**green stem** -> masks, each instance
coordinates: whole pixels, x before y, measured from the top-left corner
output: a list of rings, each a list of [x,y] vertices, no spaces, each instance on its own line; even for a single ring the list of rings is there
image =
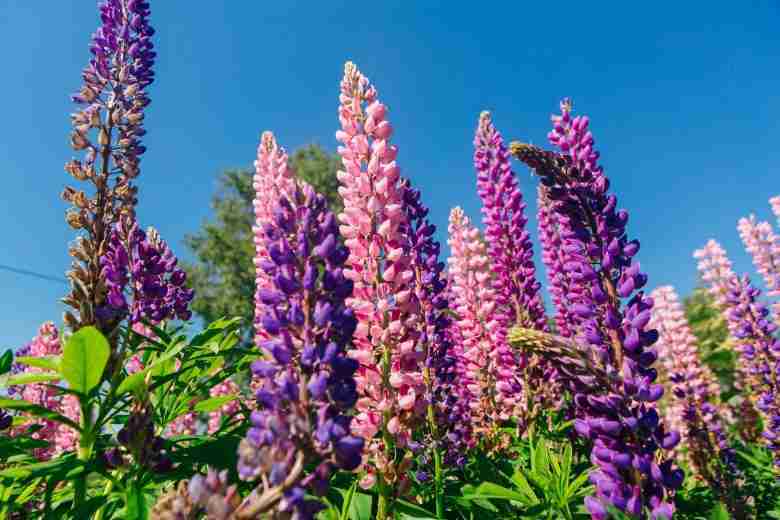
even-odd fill
[[[441,520],[444,519],[444,502],[442,466],[442,456],[437,446],[433,451],[434,461],[434,472],[435,494],[435,500],[436,516],[437,520]]]
[[[438,428],[436,423],[434,406],[433,402],[429,402],[427,408],[427,419],[430,432],[433,439],[434,477],[434,485],[436,516],[437,520],[441,520],[444,518],[443,513],[444,509],[443,502],[443,490],[442,459],[439,447],[439,441]],[[429,396],[433,396],[430,368],[426,366],[423,371],[423,375]]]
[[[81,425],[82,431],[79,437],[79,445],[77,451],[77,457],[79,461],[86,462],[91,459],[94,443],[94,436],[92,431],[91,416],[91,408],[86,398],[80,398],[81,410]],[[87,475],[86,469],[76,477],[74,484],[74,505],[76,509],[81,508],[86,501],[87,487],[86,485]]]

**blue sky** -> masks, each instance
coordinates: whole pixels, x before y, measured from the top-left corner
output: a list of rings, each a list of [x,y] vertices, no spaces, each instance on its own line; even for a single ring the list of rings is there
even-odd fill
[[[272,129],[288,150],[315,141],[334,151],[338,87],[344,61],[353,59],[377,87],[395,127],[401,168],[421,189],[439,230],[445,230],[449,208],[459,204],[474,218],[480,218],[471,158],[473,132],[479,112],[488,108],[505,137],[544,144],[551,114],[562,96],[572,96],[577,113],[588,113],[607,173],[623,207],[631,211],[630,234],[643,242],[640,258],[653,286],[672,282],[684,294],[696,284],[696,268],[690,253],[712,236],[724,243],[739,271],[753,270],[735,229],[738,217],[754,212],[764,220],[771,216],[766,199],[780,192],[780,7],[775,0],[746,2],[655,2],[631,9],[623,2],[375,2],[364,8],[355,2],[195,2],[152,0],[152,18],[159,57],[147,124],[147,151],[141,167],[139,215],[144,225],[155,225],[180,256],[188,257],[181,238],[210,216],[209,203],[220,168],[251,165],[261,130]],[[68,179],[61,166],[74,155],[68,145],[70,93],[77,90],[90,36],[98,22],[94,1],[37,2],[6,0],[0,4],[0,46],[3,50],[3,79],[0,84],[4,123],[0,132],[0,223],[0,263],[59,277],[69,263],[65,247],[72,236],[63,219],[64,203],[57,197]],[[59,320],[65,285],[0,271],[0,348],[18,346],[31,338],[42,320]],[[534,180],[520,168],[520,178],[534,213]]]

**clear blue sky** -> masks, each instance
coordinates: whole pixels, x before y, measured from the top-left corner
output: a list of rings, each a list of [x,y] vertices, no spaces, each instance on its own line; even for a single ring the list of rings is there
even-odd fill
[[[271,128],[288,150],[313,141],[335,151],[337,95],[344,60],[353,59],[377,86],[395,126],[401,170],[422,188],[436,224],[444,231],[450,206],[460,205],[474,218],[480,218],[471,159],[473,130],[480,110],[489,109],[503,135],[545,145],[550,116],[562,96],[572,96],[576,112],[589,114],[603,161],[621,205],[631,211],[630,233],[642,241],[640,258],[653,286],[672,283],[685,293],[697,283],[692,251],[712,236],[723,242],[740,270],[753,270],[734,229],[738,218],[752,212],[769,219],[768,197],[780,193],[780,7],[775,0],[748,2],[655,2],[631,9],[628,2],[378,2],[362,5],[355,2],[197,2],[151,0],[159,59],[147,123],[148,151],[141,166],[139,215],[144,225],[156,225],[180,256],[188,256],[181,239],[210,215],[209,203],[220,168],[251,165],[260,131]],[[68,178],[61,167],[73,154],[68,146],[69,94],[79,88],[80,72],[88,57],[88,40],[99,21],[93,0],[41,2],[0,0],[0,45],[3,67],[0,89],[3,123],[0,133],[0,223],[0,263],[60,277],[68,263],[66,244],[73,237],[63,220],[64,203],[57,197]],[[0,348],[25,343],[43,320],[60,320],[65,285],[0,271]],[[534,181],[523,171],[520,182],[534,200]]]

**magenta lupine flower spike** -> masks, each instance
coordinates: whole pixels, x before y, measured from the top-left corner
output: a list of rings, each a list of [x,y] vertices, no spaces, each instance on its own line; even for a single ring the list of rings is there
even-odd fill
[[[515,365],[502,365],[506,358],[498,355],[494,334],[500,325],[496,317],[496,292],[492,282],[492,271],[485,244],[478,230],[465,215],[461,208],[457,207],[451,211],[449,225],[449,243],[452,255],[448,260],[450,284],[453,300],[453,307],[459,319],[455,323],[460,341],[458,347],[464,370],[459,384],[464,392],[462,399],[469,402],[473,431],[482,434],[494,433],[497,421],[507,420],[516,413],[519,397],[509,390],[517,386]]]
[[[764,416],[764,430],[762,434],[769,448],[774,454],[775,465],[780,468],[780,372],[780,341],[773,335],[778,328],[772,321],[768,307],[758,300],[761,291],[752,286],[749,277],[745,276],[731,278],[726,299],[726,318],[730,323],[737,343],[736,348],[743,362],[747,367],[754,383],[754,390],[759,393],[756,405]]]
[[[525,204],[514,173],[511,168],[509,153],[500,134],[493,124],[489,111],[481,112],[474,140],[474,162],[477,173],[477,188],[483,204],[482,211],[485,228],[485,237],[494,275],[492,279],[497,299],[495,313],[499,326],[494,332],[496,354],[502,358],[501,365],[507,371],[519,372],[528,367],[528,360],[511,349],[506,340],[506,335],[510,327],[514,325],[541,330],[547,330],[546,317],[533,258],[533,248],[526,225]],[[528,400],[534,397],[530,391],[531,387],[542,387],[530,381],[530,374],[525,374],[529,381],[528,391],[508,381],[509,385],[503,387],[509,401],[522,392],[524,399],[523,404],[527,406],[533,404]]]
[[[288,156],[284,148],[278,145],[272,132],[266,131],[261,136],[261,140],[257,152],[257,158],[254,163],[255,171],[253,179],[253,186],[256,194],[253,204],[255,219],[255,223],[253,227],[253,239],[255,247],[255,256],[254,261],[256,268],[255,327],[256,335],[255,340],[257,344],[267,338],[263,327],[258,324],[262,316],[263,307],[257,295],[257,291],[271,286],[272,282],[266,272],[272,261],[267,250],[264,232],[264,226],[273,221],[273,212],[281,196],[290,196],[294,188],[294,173],[288,163]]]
[[[768,289],[767,295],[774,297],[780,296],[780,236],[775,234],[771,224],[765,221],[757,222],[752,214],[749,218],[741,218],[738,223],[738,231],[747,251],[751,254],[756,269],[761,274]],[[775,319],[780,319],[780,302],[776,302],[772,308]]]
[[[661,286],[651,293],[654,303],[650,325],[659,331],[658,352],[672,392],[667,398],[665,416],[668,424],[682,435],[680,447],[687,446],[687,457],[694,470],[710,487],[719,499],[725,502],[733,518],[744,518],[747,506],[739,485],[741,474],[736,464],[736,454],[728,441],[723,413],[726,409],[719,402],[720,386],[711,370],[700,359],[697,348],[697,341],[691,330],[685,317],[684,309],[674,288],[670,286]]]
[[[647,328],[654,302],[642,290],[648,280],[634,257],[639,249],[639,241],[627,239],[628,211],[617,209],[617,197],[609,192],[609,181],[598,164],[599,153],[595,150],[587,116],[572,117],[570,101],[561,102],[561,115],[554,116],[550,141],[559,148],[560,153],[547,152],[531,145],[513,142],[511,149],[514,155],[534,169],[546,189],[555,212],[569,218],[562,248],[566,254],[565,270],[587,290],[573,294],[571,309],[583,322],[574,324],[582,330],[580,341],[589,345],[590,356],[603,370],[616,376],[596,392],[579,381],[566,382],[573,391],[576,415],[575,428],[579,435],[593,440],[592,462],[598,467],[589,477],[596,487],[595,496],[586,497],[585,505],[594,519],[607,519],[609,504],[633,517],[644,518],[649,514],[654,519],[672,516],[674,509],[671,496],[682,484],[683,472],[675,468],[671,459],[664,460],[661,450],[672,450],[679,441],[679,434],[666,429],[660,420],[655,403],[663,394],[663,387],[655,382],[657,374],[652,365],[658,356],[652,347],[658,336],[657,331]]]
[[[505,326],[517,323],[523,327],[546,331],[546,316],[533,261],[533,247],[528,232],[525,228],[527,221],[524,211],[526,206],[515,175],[511,168],[509,153],[500,134],[494,126],[489,112],[481,113],[474,141],[474,162],[477,173],[477,186],[483,205],[482,210],[486,241],[495,273],[494,282],[497,298],[497,319]]]
[[[422,353],[417,347],[416,333],[421,317],[416,301],[412,296],[414,274],[401,230],[409,226],[403,209],[402,190],[399,181],[399,168],[396,162],[397,148],[389,142],[393,127],[386,118],[387,108],[377,98],[376,90],[354,64],[347,62],[341,86],[339,117],[341,128],[336,134],[343,167],[337,174],[341,184],[339,190],[344,202],[340,229],[350,253],[344,275],[354,281],[354,292],[348,303],[359,320],[353,350],[348,354],[360,363],[356,378],[361,398],[358,403],[358,413],[353,424],[354,431],[369,441],[368,451],[374,455],[374,463],[380,471],[390,462],[390,437],[400,446],[406,445],[410,437],[412,424],[418,420],[426,408]],[[382,439],[374,436],[381,431],[385,432]]]

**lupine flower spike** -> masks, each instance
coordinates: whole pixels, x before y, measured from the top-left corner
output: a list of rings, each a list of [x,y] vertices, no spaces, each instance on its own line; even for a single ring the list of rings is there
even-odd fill
[[[356,433],[366,439],[369,456],[364,485],[370,486],[377,475],[382,479],[380,486],[383,490],[396,481],[400,482],[396,489],[403,490],[405,473],[402,467],[405,461],[403,448],[409,443],[413,426],[422,420],[427,407],[425,382],[423,377],[424,355],[418,342],[421,314],[417,299],[413,298],[414,276],[404,230],[408,229],[408,217],[404,211],[403,190],[399,183],[400,170],[396,162],[397,148],[391,144],[392,126],[386,117],[388,109],[377,98],[376,90],[354,64],[347,62],[341,86],[339,117],[342,128],[336,133],[343,169],[337,173],[341,185],[339,191],[344,202],[341,231],[350,252],[344,275],[354,281],[354,294],[348,301],[358,320],[354,346],[349,355],[360,364],[356,377],[360,398],[353,428]],[[387,498],[383,494],[382,507],[386,507]]]
[[[547,330],[546,316],[533,260],[533,249],[529,233],[526,227],[525,204],[514,173],[511,168],[509,153],[499,132],[494,126],[489,112],[481,112],[474,140],[474,162],[477,173],[477,188],[481,198],[485,237],[494,274],[493,281],[497,300],[495,310],[498,327],[494,332],[495,343],[500,370],[505,403],[517,401],[513,416],[528,421],[533,412],[530,407],[541,405],[540,396],[532,396],[531,388],[541,389],[545,375],[545,368],[532,361],[533,368],[528,366],[529,360],[516,358],[517,354],[507,344],[506,335],[509,328],[514,325],[541,330]],[[524,388],[516,377],[521,374],[526,378]]]
[[[767,305],[759,301],[760,291],[752,285],[748,276],[731,278],[728,289],[725,312],[737,343],[736,348],[744,365],[746,366],[753,384],[753,390],[758,393],[757,407],[764,417],[764,429],[762,435],[769,448],[774,454],[775,465],[780,468],[780,376],[778,372],[780,365],[780,341],[774,336],[777,326],[773,323]]]
[[[295,518],[311,518],[323,507],[320,502],[306,498],[306,494],[321,496],[326,493],[330,476],[336,469],[353,470],[361,463],[363,440],[350,433],[352,416],[348,414],[358,399],[354,376],[358,363],[344,355],[357,325],[353,312],[344,302],[352,294],[353,282],[344,277],[343,265],[349,253],[340,243],[335,217],[327,209],[325,199],[306,185],[294,189],[290,198],[282,195],[270,221],[263,224],[266,242],[265,247],[271,262],[262,264],[272,285],[258,289],[260,324],[267,338],[260,345],[265,357],[251,365],[257,384],[258,408],[252,413],[250,430],[239,446],[238,474],[242,479],[252,481],[262,478],[263,487],[245,500],[237,511],[236,518],[255,518],[261,513],[275,511],[295,514]],[[198,482],[203,477],[194,477],[190,485],[190,493],[196,502],[203,503]],[[310,474],[303,472],[305,467],[316,467]]]
[[[67,223],[76,230],[84,230],[69,252],[74,259],[72,270],[66,274],[71,282],[71,292],[62,300],[71,309],[64,314],[65,324],[74,330],[83,326],[98,323],[97,311],[105,305],[106,292],[100,259],[107,251],[112,227],[123,213],[133,218],[137,188],[131,183],[139,174],[140,157],[146,150],[140,139],[146,132],[143,126],[145,108],[151,103],[146,90],[154,78],[153,66],[156,55],[151,39],[154,31],[148,22],[149,2],[137,0],[106,0],[100,6],[102,25],[93,36],[90,48],[93,57],[82,73],[84,83],[80,91],[71,99],[82,108],[71,116],[73,127],[71,142],[73,149],[84,153],[83,160],[73,159],[64,167],[76,180],[90,182],[94,187],[94,197],[73,187],[65,187],[62,197],[73,206],[66,214]],[[110,333],[118,322],[101,322],[101,328]]]
[[[460,362],[459,385],[461,393],[460,399],[469,404],[471,424],[475,434],[483,438],[489,448],[500,448],[503,442],[496,429],[499,422],[509,419],[516,408],[515,400],[505,402],[504,398],[513,384],[515,375],[502,370],[501,359],[497,354],[494,341],[494,331],[500,326],[495,315],[496,295],[485,244],[477,229],[460,208],[451,209],[449,224],[449,243],[452,254],[448,261],[453,308],[458,316],[456,327],[458,339],[456,353]],[[506,377],[512,378],[508,383]]]
[[[771,224],[765,221],[757,222],[752,214],[749,218],[741,218],[738,223],[738,231],[747,251],[751,255],[757,271],[761,274],[768,289],[767,295],[775,298],[780,296],[780,237],[774,231]],[[775,319],[780,319],[780,302],[776,302],[772,308]]]
[[[274,210],[281,196],[290,196],[294,186],[294,174],[288,163],[288,157],[286,151],[278,145],[272,132],[267,131],[262,134],[257,153],[257,158],[254,163],[255,169],[253,184],[256,196],[253,202],[255,221],[253,228],[253,238],[255,246],[255,254],[254,261],[256,268],[256,291],[271,287],[272,283],[265,270],[273,263],[266,248],[267,241],[265,237],[264,226],[272,222],[274,217]],[[256,343],[267,338],[264,328],[258,325],[262,316],[263,308],[256,293],[255,301],[256,303],[255,318]]]
[[[736,454],[729,444],[722,414],[723,408],[719,403],[720,387],[714,375],[699,357],[696,340],[686,320],[683,308],[673,287],[664,285],[651,292],[654,304],[650,326],[659,330],[658,353],[671,390],[671,395],[665,397],[666,405],[665,417],[668,425],[681,433],[682,441],[679,447],[687,446],[687,457],[695,471],[728,506],[733,518],[745,518],[746,504],[738,485],[742,477],[736,465]]]
[[[711,239],[706,243],[704,247],[695,251],[693,256],[698,260],[697,267],[705,286],[726,318],[726,323],[729,330],[729,334],[732,339],[738,338],[739,331],[736,322],[727,318],[726,313],[729,306],[728,297],[732,282],[737,276],[724,248],[716,241]],[[743,363],[737,363],[735,385],[742,393],[741,399],[735,406],[733,412],[741,437],[747,441],[755,441],[760,433],[758,412],[755,406],[753,389],[758,383],[755,378]]]
[[[776,196],[769,199],[770,205],[774,214],[776,217],[778,221],[778,225],[780,225],[780,196]]]
[[[534,169],[547,191],[554,211],[568,218],[568,230],[563,239],[563,249],[567,254],[566,270],[588,289],[575,296],[570,308],[581,320],[582,342],[588,344],[592,361],[622,384],[609,383],[595,393],[592,388],[585,391],[581,381],[571,381],[576,409],[575,430],[594,442],[591,461],[598,467],[589,477],[596,487],[595,496],[587,497],[586,506],[594,519],[608,518],[607,506],[611,505],[633,517],[642,518],[649,512],[652,518],[670,517],[675,509],[670,497],[682,483],[683,473],[673,466],[673,460],[661,458],[660,449],[673,449],[679,441],[679,433],[664,429],[654,403],[663,395],[663,387],[655,383],[656,371],[651,367],[658,356],[652,347],[659,334],[648,328],[653,301],[641,291],[648,279],[634,258],[639,249],[639,242],[626,237],[628,212],[617,209],[617,197],[608,193],[610,183],[598,163],[599,153],[595,150],[587,116],[572,117],[570,101],[561,102],[561,114],[553,117],[553,128],[548,137],[561,153],[546,152],[532,145],[513,143],[511,149],[514,155]]]

